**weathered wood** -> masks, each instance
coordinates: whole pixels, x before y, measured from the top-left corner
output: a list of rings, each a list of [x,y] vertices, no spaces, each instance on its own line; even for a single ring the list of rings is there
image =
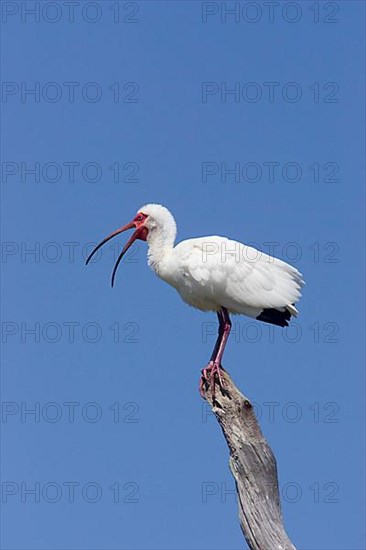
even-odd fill
[[[203,388],[203,396],[209,402],[222,430],[230,451],[230,468],[235,480],[238,497],[240,525],[250,550],[297,550],[288,537],[284,528],[279,494],[276,461],[272,451],[264,437],[260,429],[252,404],[236,387],[227,372],[223,370],[222,377],[226,392],[221,391],[217,380],[215,384],[215,400],[212,399],[212,389],[206,381]]]

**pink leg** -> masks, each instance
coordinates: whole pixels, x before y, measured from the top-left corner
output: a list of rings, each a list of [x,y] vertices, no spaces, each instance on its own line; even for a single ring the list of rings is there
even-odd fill
[[[231,323],[227,309],[223,307],[218,313],[219,325],[219,334],[208,366],[202,370],[202,375],[200,383],[200,392],[203,396],[203,390],[206,383],[209,383],[211,387],[213,400],[215,396],[215,376],[217,375],[221,390],[224,386],[221,376],[221,362],[225,348],[231,329]]]
[[[224,318],[220,309],[217,313],[219,324],[218,331],[218,335],[210,360],[209,364],[202,370],[202,377],[201,375],[199,390],[202,397],[204,397],[204,388],[207,382],[209,383],[210,376],[209,374],[213,367],[221,342],[223,336],[224,326]]]

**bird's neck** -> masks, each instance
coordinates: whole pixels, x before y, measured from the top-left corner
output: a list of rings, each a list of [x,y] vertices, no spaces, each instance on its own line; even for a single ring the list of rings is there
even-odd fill
[[[163,268],[164,262],[167,258],[172,250],[173,250],[175,238],[175,231],[165,231],[163,229],[159,230],[156,230],[153,235],[147,237],[148,249],[148,265],[155,271],[157,275],[161,275],[161,272]]]

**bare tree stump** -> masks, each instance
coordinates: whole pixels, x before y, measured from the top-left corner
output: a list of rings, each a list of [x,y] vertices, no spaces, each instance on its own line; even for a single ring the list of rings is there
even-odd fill
[[[241,528],[250,550],[297,550],[288,537],[284,528],[279,494],[276,461],[272,451],[261,431],[252,404],[236,387],[226,371],[222,371],[222,377],[225,388],[223,392],[216,379],[215,384],[215,399],[212,398],[212,390],[207,380],[203,388],[203,396],[209,403],[221,427],[230,451],[230,468],[235,480],[239,504],[239,515]]]

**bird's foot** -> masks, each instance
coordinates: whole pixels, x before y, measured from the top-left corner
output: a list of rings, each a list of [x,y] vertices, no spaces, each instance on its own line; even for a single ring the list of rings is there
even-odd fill
[[[216,382],[215,377],[217,376],[219,386],[223,394],[225,391],[225,386],[222,377],[221,373],[223,369],[220,364],[214,361],[210,361],[210,363],[201,371],[202,373],[200,381],[200,388],[199,388],[201,396],[205,398],[205,391],[210,387],[211,389],[213,402],[215,399],[215,390]]]

